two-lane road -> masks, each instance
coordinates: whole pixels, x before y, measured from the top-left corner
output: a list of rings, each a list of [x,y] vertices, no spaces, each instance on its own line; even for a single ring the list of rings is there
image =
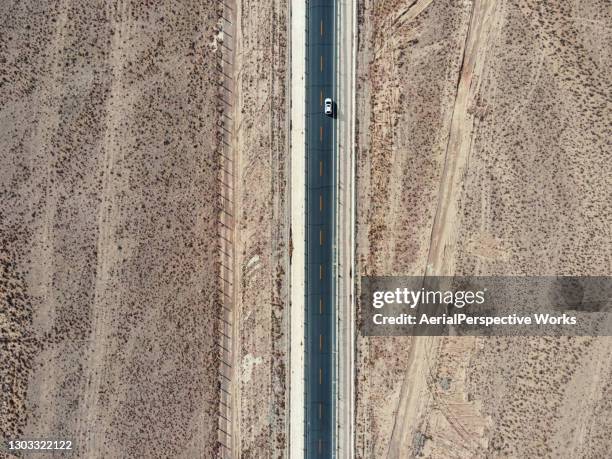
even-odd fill
[[[335,2],[331,0],[312,0],[308,3],[306,89],[306,166],[307,170],[306,243],[307,272],[306,283],[306,372],[306,419],[305,439],[306,457],[311,458],[333,457],[335,446],[335,383],[335,351],[334,254],[335,194],[335,120],[323,114],[324,99],[328,97],[335,99]]]

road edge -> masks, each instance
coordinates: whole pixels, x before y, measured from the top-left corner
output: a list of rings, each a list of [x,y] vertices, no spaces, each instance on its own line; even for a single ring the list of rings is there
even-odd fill
[[[338,150],[337,206],[339,210],[337,224],[338,276],[336,280],[338,285],[336,302],[338,314],[337,321],[338,378],[337,407],[337,457],[353,458],[355,454],[354,444],[355,350],[355,243],[354,233],[355,229],[355,112],[356,103],[355,81],[357,42],[357,2],[341,0],[338,7],[337,26],[340,38],[336,41],[337,51],[337,83],[338,105],[341,109],[338,126]]]
[[[291,29],[289,36],[290,68],[291,87],[289,93],[291,111],[290,116],[290,153],[289,157],[291,198],[290,211],[290,334],[289,417],[289,458],[304,459],[305,435],[305,389],[304,385],[305,375],[304,368],[305,351],[304,347],[305,335],[305,240],[306,236],[305,205],[306,175],[305,120],[306,12],[306,0],[296,1],[289,2],[290,25]]]

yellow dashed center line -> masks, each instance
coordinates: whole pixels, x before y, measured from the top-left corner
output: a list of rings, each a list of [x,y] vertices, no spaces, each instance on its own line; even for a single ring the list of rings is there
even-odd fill
[[[319,419],[322,419],[323,415],[323,407],[322,403],[319,403]]]
[[[324,105],[323,104],[323,93],[321,89],[320,94],[320,106]]]
[[[320,161],[320,175],[322,178],[323,174],[323,161]]]
[[[323,374],[321,367],[319,370],[319,383],[321,386],[322,382]]]
[[[323,279],[324,267],[321,263],[320,268],[320,280],[322,280]]]
[[[320,334],[319,345],[320,351],[324,350],[323,349],[323,345],[324,339],[322,334]]]
[[[320,245],[322,246],[324,243],[324,234],[323,230],[320,230]]]
[[[324,305],[322,297],[320,300],[320,314],[323,314],[324,309]]]
[[[323,128],[324,127],[320,126],[320,142],[324,141],[323,140]]]
[[[323,20],[321,20],[320,25],[320,35],[323,36],[324,30],[323,24]]]
[[[323,57],[321,54],[320,59],[320,72],[323,72]]]
[[[323,197],[321,193],[320,198],[320,211],[324,210],[323,209]]]

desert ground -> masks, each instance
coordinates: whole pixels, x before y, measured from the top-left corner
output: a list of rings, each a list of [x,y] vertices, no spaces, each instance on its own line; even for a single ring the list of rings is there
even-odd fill
[[[275,457],[287,451],[286,331],[287,267],[289,262],[287,125],[288,3],[283,0],[219,2],[5,2],[0,8],[0,196],[0,382],[0,437],[72,439],[77,457]]]
[[[219,2],[84,2],[71,0],[2,2],[0,9],[0,226],[1,273],[0,344],[0,431],[2,439],[19,438],[72,439],[77,457],[213,457],[218,450],[217,421],[219,410],[218,369],[218,265],[217,232],[219,201],[218,162],[220,113],[217,109],[220,52],[218,42],[221,10]]]
[[[77,457],[277,457],[287,454],[288,265],[291,254],[288,199],[289,176],[288,1],[278,0],[97,2],[25,0],[0,4],[0,438],[72,439]],[[472,274],[541,275],[612,275],[612,176],[608,140],[611,120],[609,82],[612,7],[605,1],[361,0],[359,7],[359,43],[357,77],[357,275]],[[362,338],[357,339],[356,450],[358,457],[606,457],[612,446],[612,338]]]
[[[367,0],[359,5],[357,200],[357,274],[362,275],[612,275],[612,177],[608,139],[611,119],[609,78],[612,7],[604,1],[537,2],[533,1]],[[612,447],[611,426],[612,338],[369,338],[359,337],[357,347],[356,451],[359,457],[606,457]]]
[[[286,0],[237,1],[235,66],[236,100],[234,115],[235,173],[236,197],[235,280],[237,339],[234,364],[236,369],[234,418],[233,457],[255,458],[266,457],[281,457],[287,453],[288,393],[288,282],[290,247],[288,179],[289,175],[288,138],[289,108],[288,75],[288,5]]]

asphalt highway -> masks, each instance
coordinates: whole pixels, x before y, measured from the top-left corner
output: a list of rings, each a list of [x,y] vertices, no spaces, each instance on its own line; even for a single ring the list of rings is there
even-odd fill
[[[334,203],[335,157],[335,118],[323,114],[323,101],[327,96],[335,100],[335,2],[331,0],[311,0],[308,5],[307,36],[306,103],[307,208],[306,217],[307,236],[306,327],[306,427],[305,438],[306,458],[332,458],[334,449],[335,350],[335,323],[333,251],[335,212]]]

